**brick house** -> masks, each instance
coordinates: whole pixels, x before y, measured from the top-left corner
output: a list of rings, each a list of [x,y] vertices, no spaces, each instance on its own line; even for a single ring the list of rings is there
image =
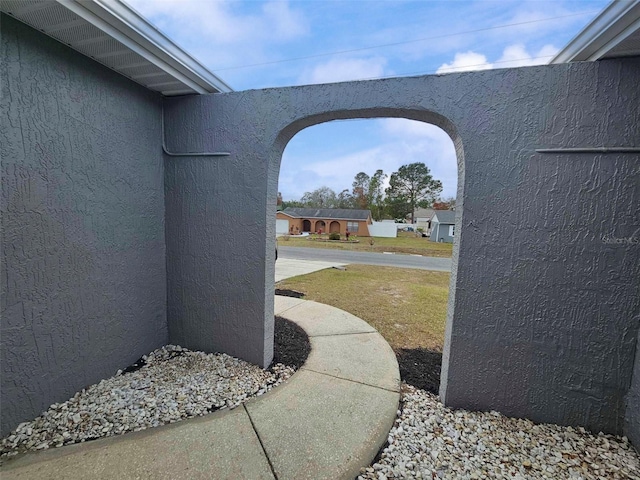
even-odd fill
[[[288,220],[289,224],[288,232],[295,232],[332,233],[337,232],[344,236],[347,230],[352,234],[360,236],[370,236],[369,230],[368,226],[372,224],[371,210],[341,209],[292,208],[288,208],[277,212],[276,217],[277,220]]]

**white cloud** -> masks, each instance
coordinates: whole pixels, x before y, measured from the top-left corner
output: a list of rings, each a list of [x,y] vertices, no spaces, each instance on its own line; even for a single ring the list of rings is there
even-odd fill
[[[376,169],[379,168],[385,169],[383,164],[389,165],[389,161],[385,158],[384,151],[385,147],[382,145],[376,147],[336,157],[330,160],[320,161],[307,166],[307,170],[313,171],[318,175],[326,178],[336,176],[339,172],[339,176],[347,175],[350,180],[344,187],[350,187],[354,176],[359,172],[370,170],[373,165],[376,165]]]
[[[486,56],[472,51],[468,51],[466,52],[460,52],[456,53],[453,62],[443,64],[437,69],[436,74],[464,71],[479,70],[484,70],[493,68],[492,64],[488,62]]]
[[[220,44],[264,40],[272,41],[287,40],[305,34],[309,29],[308,24],[301,12],[291,9],[287,1],[273,1],[265,3],[262,7],[262,15],[240,12],[238,3],[227,0],[206,1],[198,0],[127,0],[127,2],[147,17],[153,18],[157,22],[169,27],[169,21],[172,30],[178,29],[181,35],[198,35],[204,43],[212,41]]]
[[[279,180],[279,188],[285,199],[299,199],[304,192],[313,190],[325,185],[329,187],[338,193],[344,189],[351,189],[352,182],[356,174],[363,171],[370,175],[374,173],[376,169],[383,169],[387,175],[398,168],[397,159],[388,153],[395,148],[389,145],[378,145],[371,148],[334,156],[326,160],[313,159],[306,156],[302,158],[292,158],[285,152]]]
[[[384,133],[388,136],[400,137],[406,139],[414,139],[414,137],[420,137],[435,140],[449,139],[448,135],[440,128],[434,125],[424,122],[409,120],[402,118],[387,118],[379,120]]]
[[[294,41],[300,41],[310,34],[310,25],[300,6],[292,6],[286,1],[277,0],[258,4],[228,0],[125,0],[162,31],[166,31],[177,44],[215,72],[219,69],[263,62],[280,58],[282,47]],[[235,79],[239,78],[246,84],[247,70],[221,70],[219,74],[233,86]],[[253,69],[254,79],[258,74]]]
[[[519,43],[507,46],[504,50],[501,57],[497,60],[493,62],[489,62],[486,56],[482,54],[470,51],[463,53],[456,53],[452,63],[445,63],[438,68],[436,74],[475,70],[483,70],[497,68],[507,68],[547,64],[558,51],[558,49],[552,45],[548,44],[544,46],[537,52],[533,54],[529,53],[523,44]]]
[[[457,162],[453,142],[444,131],[434,125],[397,118],[370,120],[375,123],[373,130],[375,140],[372,147],[342,154],[338,153],[331,154],[333,144],[345,144],[349,142],[342,138],[327,138],[326,144],[321,151],[300,151],[297,158],[285,150],[279,181],[279,188],[285,199],[299,199],[305,191],[310,191],[325,185],[338,192],[345,188],[350,189],[355,175],[362,170],[372,176],[376,169],[381,169],[388,175],[398,170],[400,166],[416,162],[424,162],[429,168],[434,178],[441,180],[444,186],[443,197],[455,196],[457,188]],[[388,178],[384,186],[388,186]],[[363,123],[363,136],[365,131]]]
[[[299,83],[304,84],[310,84],[329,83],[345,81],[358,80],[384,76],[385,72],[386,59],[382,57],[374,57],[370,58],[336,58],[317,65],[310,69],[305,70],[301,76]]]
[[[546,45],[540,49],[537,53],[529,54],[523,44],[515,44],[505,48],[501,57],[496,63],[496,68],[518,67],[536,65],[547,64],[558,51],[558,49],[552,45]]]
[[[551,57],[556,55],[560,50],[560,49],[551,44],[547,44],[540,49],[537,55],[537,56],[542,57],[548,57],[545,61],[547,64],[551,59]]]
[[[292,10],[289,6],[288,2],[284,1],[272,1],[264,4],[263,9],[267,24],[270,24],[271,29],[270,31],[277,39],[286,40],[299,37],[307,33],[310,28],[301,12]]]

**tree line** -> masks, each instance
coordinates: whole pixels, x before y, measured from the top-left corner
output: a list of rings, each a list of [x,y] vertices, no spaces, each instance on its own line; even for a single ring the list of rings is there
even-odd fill
[[[351,189],[344,189],[338,193],[328,187],[324,186],[310,192],[306,192],[300,200],[284,201],[278,192],[278,204],[285,208],[292,207],[360,209],[370,210],[374,220],[379,221],[383,219],[403,219],[410,215],[413,224],[415,208],[433,208],[442,209],[453,208],[456,199],[441,200],[440,196],[442,189],[442,182],[433,178],[428,167],[423,163],[418,162],[402,166],[389,177],[389,186],[384,190],[384,183],[388,176],[380,168],[371,176],[364,172],[359,172],[354,178]]]

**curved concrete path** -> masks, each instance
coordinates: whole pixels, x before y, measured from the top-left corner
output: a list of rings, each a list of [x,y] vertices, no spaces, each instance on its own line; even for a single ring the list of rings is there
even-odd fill
[[[205,416],[135,433],[29,454],[8,461],[0,470],[2,479],[210,479],[350,479],[357,475],[361,467],[369,465],[386,439],[395,419],[398,406],[400,379],[395,355],[384,339],[364,321],[339,309],[318,303],[285,297],[276,297],[275,314],[295,322],[308,332],[313,349],[305,365],[285,384],[232,410],[224,410]]]

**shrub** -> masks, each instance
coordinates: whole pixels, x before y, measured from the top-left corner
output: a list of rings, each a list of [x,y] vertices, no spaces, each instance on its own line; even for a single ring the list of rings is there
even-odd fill
[[[334,232],[330,234],[329,237],[330,240],[340,240],[340,233],[336,232]]]

